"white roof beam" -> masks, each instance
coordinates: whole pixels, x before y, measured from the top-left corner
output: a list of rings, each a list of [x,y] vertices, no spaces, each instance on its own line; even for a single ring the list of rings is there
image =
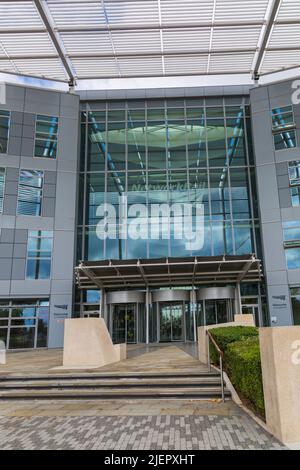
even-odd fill
[[[258,55],[255,62],[253,72],[253,79],[258,81],[259,77],[259,71],[263,61],[267,46],[269,42],[274,25],[277,14],[281,5],[281,0],[273,0],[273,3],[271,7],[269,17],[266,25],[264,34]]]
[[[62,43],[58,33],[54,29],[52,20],[46,4],[43,0],[33,0],[35,5],[42,20],[45,26],[45,27],[62,63],[66,73],[69,78],[69,82],[70,86],[74,86],[76,77],[71,65],[67,57],[66,57]]]

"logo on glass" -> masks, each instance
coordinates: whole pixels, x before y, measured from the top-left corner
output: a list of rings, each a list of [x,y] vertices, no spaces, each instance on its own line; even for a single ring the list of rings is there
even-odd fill
[[[96,232],[98,238],[102,240],[106,239],[157,240],[165,240],[169,239],[180,240],[184,242],[186,250],[201,250],[204,245],[204,205],[201,203],[189,204],[191,203],[177,203],[169,204],[165,203],[148,205],[144,204],[128,204],[127,196],[120,196],[118,206],[109,203],[105,203],[98,206],[96,213],[100,220],[97,225]]]

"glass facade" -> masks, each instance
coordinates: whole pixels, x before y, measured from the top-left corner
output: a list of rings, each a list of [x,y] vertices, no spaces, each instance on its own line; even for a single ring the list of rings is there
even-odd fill
[[[253,156],[251,140],[250,112],[247,97],[192,98],[184,99],[94,102],[91,109],[88,103],[81,114],[81,143],[79,224],[78,229],[78,258],[87,260],[114,259],[157,258],[169,256],[206,256],[228,254],[242,255],[259,251],[255,238],[258,222]],[[190,203],[194,205],[201,203],[204,208],[204,243],[201,249],[191,249],[174,235],[176,222],[172,211],[163,229],[157,227],[158,238],[148,237],[150,222],[152,227],[162,221],[151,216],[150,207],[164,203],[168,205]],[[127,198],[128,212],[133,204],[143,204],[150,210],[140,215],[145,236],[137,240],[123,239],[119,232],[119,199],[122,195]],[[115,225],[116,239],[99,240],[95,229],[103,217],[97,210],[102,203],[109,203],[115,207],[118,218]],[[164,231],[171,234],[169,238],[162,235]]]
[[[4,300],[0,299],[0,340],[4,341],[7,349],[17,349],[40,348],[47,347],[47,343],[49,316],[49,299],[23,299]]]
[[[274,143],[275,150],[283,150],[289,148],[293,148],[297,146],[296,139],[295,124],[294,119],[293,110],[292,106],[286,106],[272,109],[272,128]]]
[[[300,325],[300,288],[298,287],[294,288],[291,288],[291,299],[293,314],[294,325]]]
[[[42,193],[44,173],[43,171],[35,170],[29,170],[21,169],[20,171],[18,193],[18,197],[17,214],[22,215],[39,216],[41,215],[42,197]]]
[[[300,162],[298,159],[297,161],[293,161],[288,163],[289,180],[290,184],[290,188],[292,204],[293,207],[298,206],[300,205]]]
[[[57,149],[58,127],[58,118],[52,116],[36,115],[35,143],[34,156],[44,158],[50,158],[55,159],[57,155]]]
[[[10,118],[10,113],[9,111],[5,111],[0,109],[0,153],[6,154],[7,153],[8,139],[9,134]]]
[[[286,260],[288,269],[300,269],[300,221],[289,221],[283,223],[284,240],[284,244]]]
[[[53,242],[53,232],[45,231],[29,231],[28,237],[27,256],[26,279],[50,279],[51,267],[52,248]]]

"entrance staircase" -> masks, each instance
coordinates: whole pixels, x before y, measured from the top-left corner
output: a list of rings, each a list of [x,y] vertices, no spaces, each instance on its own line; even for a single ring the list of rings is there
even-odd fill
[[[202,373],[186,374],[182,373],[176,374],[101,374],[75,375],[71,374],[56,376],[7,377],[0,380],[0,400],[7,399],[108,399],[167,399],[200,399],[209,400],[222,398],[220,374],[213,372]],[[225,388],[225,396],[229,398],[230,394]]]
[[[157,348],[153,351],[136,355],[128,359],[97,370],[80,372],[50,370],[46,373],[40,374],[12,374],[0,375],[0,400],[66,399],[103,400],[114,400],[171,399],[216,400],[222,399],[221,374],[217,371],[208,371],[207,367],[178,347],[173,346]],[[224,398],[230,397],[230,393],[225,387]]]

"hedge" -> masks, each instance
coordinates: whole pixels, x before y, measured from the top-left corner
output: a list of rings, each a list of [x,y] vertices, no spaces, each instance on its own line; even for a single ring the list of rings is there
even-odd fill
[[[230,327],[226,327],[214,328],[209,330],[212,335],[215,339],[219,346],[222,351],[225,352],[229,344],[238,341],[243,340],[249,337],[258,337],[258,329],[255,327],[234,326]],[[219,360],[219,356],[214,346],[210,346],[210,351],[211,361],[216,364],[217,364]]]
[[[254,409],[262,416],[265,416],[264,400],[262,378],[258,330],[253,327],[229,327],[212,329],[210,331],[224,353],[224,367],[231,381],[238,392],[253,405]],[[213,360],[215,353],[210,354]],[[212,346],[211,351],[215,349]]]

